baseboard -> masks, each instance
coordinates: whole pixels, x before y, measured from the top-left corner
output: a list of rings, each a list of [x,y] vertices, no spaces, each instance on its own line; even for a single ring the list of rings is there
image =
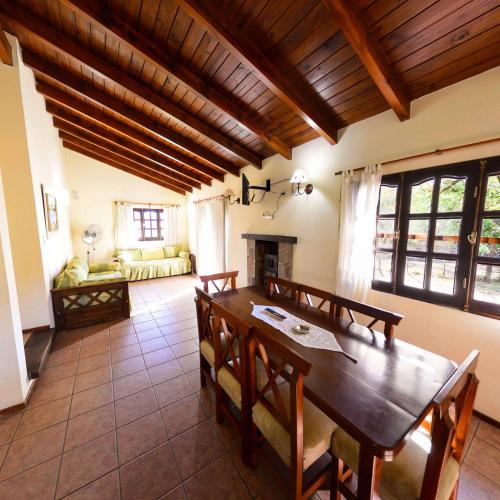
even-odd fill
[[[28,405],[34,389],[37,379],[30,380],[30,386],[29,386],[27,395],[24,402],[0,410],[0,417],[5,416],[16,413],[25,409]]]
[[[33,333],[37,333],[43,331],[49,330],[50,329],[50,325],[43,325],[41,326],[35,327],[22,330],[23,335],[24,334]]]
[[[482,420],[491,425],[495,427],[500,429],[500,422],[476,410],[473,410],[473,414]]]

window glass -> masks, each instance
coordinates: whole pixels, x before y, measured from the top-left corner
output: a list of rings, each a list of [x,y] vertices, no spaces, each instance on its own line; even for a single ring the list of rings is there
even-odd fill
[[[392,218],[388,219],[379,219],[377,225],[377,248],[383,248],[392,249],[394,240],[395,219]]]
[[[460,234],[461,218],[455,218],[451,219],[437,219],[435,229],[434,246],[433,251],[439,253],[445,253],[456,254],[458,251],[459,236]]]
[[[463,207],[464,196],[466,183],[466,179],[461,179],[446,177],[442,177],[440,183],[440,188],[438,206],[438,212],[458,212],[462,211]]]
[[[410,213],[414,214],[423,213],[429,213],[431,210],[432,198],[434,183],[434,178],[412,186],[411,191]]]
[[[473,294],[473,298],[476,300],[490,303],[500,305],[500,265],[484,264],[479,264],[476,268],[476,273]]]
[[[500,174],[495,174],[488,177],[487,185],[487,189],[485,199],[484,210],[489,211],[496,211],[500,210]]]
[[[438,292],[453,295],[455,290],[456,260],[434,259],[432,261],[432,268],[430,286],[430,290]]]
[[[392,252],[384,252],[376,251],[375,256],[374,275],[374,279],[385,282],[391,282],[392,274]]]
[[[496,258],[500,258],[500,218],[483,218],[479,246],[479,256]]]
[[[386,186],[382,185],[380,189],[379,213],[380,215],[391,214],[396,214],[397,194],[398,186]]]
[[[427,244],[429,228],[429,219],[410,219],[408,231],[407,250],[418,251],[427,251]]]
[[[423,289],[424,285],[425,274],[426,258],[408,256],[405,260],[405,265],[404,284],[411,287]]]

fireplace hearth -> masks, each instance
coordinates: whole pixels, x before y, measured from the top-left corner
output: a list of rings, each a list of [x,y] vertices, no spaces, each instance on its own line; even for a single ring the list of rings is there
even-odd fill
[[[253,234],[242,234],[242,238],[247,239],[247,268],[248,284],[252,285],[267,286],[266,277],[271,276],[275,276],[286,279],[291,279],[292,275],[292,246],[298,242],[296,237],[277,235]]]

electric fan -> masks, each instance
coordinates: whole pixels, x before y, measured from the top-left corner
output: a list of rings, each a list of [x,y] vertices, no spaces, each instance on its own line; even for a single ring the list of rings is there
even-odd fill
[[[102,229],[99,225],[93,224],[87,227],[83,233],[81,238],[83,242],[87,245],[87,261],[90,266],[91,260],[91,250],[95,252],[95,244],[101,240],[102,236]]]

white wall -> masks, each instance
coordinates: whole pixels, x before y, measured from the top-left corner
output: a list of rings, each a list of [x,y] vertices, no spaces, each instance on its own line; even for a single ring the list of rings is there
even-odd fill
[[[93,256],[93,261],[110,261],[115,251],[114,235],[115,227],[115,212],[113,202],[118,201],[128,201],[136,203],[180,204],[181,244],[187,248],[187,224],[185,206],[185,197],[177,193],[72,151],[64,150],[66,172],[71,200],[71,223],[73,244],[76,254],[85,259],[87,247],[81,240],[81,236],[85,228],[91,224],[99,224],[103,229],[103,238],[96,246],[96,250]]]
[[[244,171],[252,184],[262,184],[267,177],[274,182],[291,176],[296,168],[304,169],[315,188],[310,196],[292,197],[287,182],[273,186],[273,190],[288,190],[287,196],[281,200],[280,208],[274,220],[263,220],[261,216],[264,210],[273,210],[276,200],[275,195],[267,195],[263,203],[247,207],[234,205],[228,208],[228,264],[230,269],[240,269],[240,283],[246,283],[246,243],[240,235],[247,232],[298,236],[293,258],[293,279],[325,289],[334,290],[338,233],[340,180],[334,176],[335,171],[389,160],[446,147],[488,139],[500,136],[500,67],[419,99],[412,103],[412,119],[400,123],[391,110],[353,125],[342,131],[338,145],[330,146],[320,138],[293,150],[293,159],[288,161],[277,155],[265,160],[261,172],[248,166]],[[498,384],[500,373],[497,357],[500,350],[500,322],[460,311],[381,293],[373,293],[372,299],[375,304],[407,315],[397,330],[397,337],[459,361],[473,348],[479,348],[481,352],[478,375],[481,381],[476,405],[477,409],[500,421],[500,390]],[[385,172],[425,167],[500,154],[500,146],[497,144],[419,160],[391,165]],[[240,194],[240,179],[228,175],[224,184],[219,182],[192,195],[191,199],[198,199],[223,193],[228,187]]]
[[[18,295],[23,329],[53,324],[50,297],[51,280],[72,252],[71,247],[67,199],[64,188],[63,169],[59,141],[48,115],[45,111],[43,100],[36,92],[32,72],[23,66],[17,41],[9,37],[13,49],[14,67],[0,65],[0,105],[2,112],[0,123],[0,144],[7,210]],[[42,183],[56,195],[60,216],[60,230],[52,239],[46,241],[41,187]]]

